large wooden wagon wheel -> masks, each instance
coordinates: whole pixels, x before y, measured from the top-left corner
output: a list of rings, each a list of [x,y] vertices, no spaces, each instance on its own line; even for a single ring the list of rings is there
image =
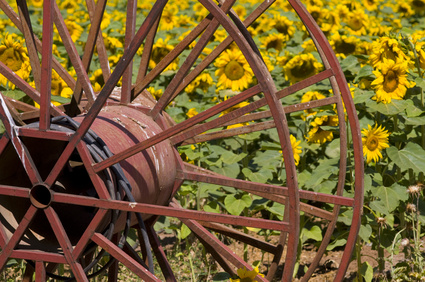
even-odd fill
[[[128,0],[127,8],[125,52],[111,74],[106,50],[102,40],[100,26],[107,0],[86,1],[91,23],[83,54],[79,54],[55,1],[45,0],[43,6],[42,40],[33,30],[26,0],[17,0],[18,14],[4,0],[0,0],[1,9],[24,35],[34,81],[33,86],[19,77],[5,64],[0,61],[0,73],[39,105],[39,109],[1,95],[0,116],[6,130],[0,140],[0,248],[0,269],[12,258],[26,259],[28,276],[35,272],[36,281],[73,278],[84,282],[106,269],[112,282],[117,278],[117,261],[145,281],[161,280],[153,270],[153,258],[160,264],[162,277],[168,281],[178,280],[168,262],[153,226],[159,216],[174,217],[186,224],[225,271],[233,275],[238,268],[253,268],[215,235],[225,236],[271,254],[272,259],[265,278],[257,277],[261,281],[274,279],[280,262],[284,262],[282,281],[291,281],[297,257],[301,212],[327,220],[327,229],[314,261],[305,275],[305,281],[312,275],[332,237],[341,207],[352,207],[353,215],[345,249],[336,280],[342,280],[349,263],[360,224],[363,192],[363,163],[360,131],[355,109],[342,70],[325,37],[301,3],[295,0],[289,0],[311,35],[325,67],[323,71],[279,91],[246,28],[271,6],[274,1],[264,1],[242,22],[232,9],[235,1],[198,0],[209,12],[177,46],[153,66],[149,66],[158,27],[161,23],[166,0],[157,0],[146,17],[138,14],[136,0]],[[224,139],[267,129],[276,130],[284,157],[286,178],[284,186],[231,178],[185,162],[176,150],[181,146]],[[335,106],[339,122],[340,144],[339,180],[334,194],[317,193],[299,189],[286,114],[330,105]],[[184,121],[176,123],[167,114],[167,108],[185,88],[208,68],[231,43],[241,51],[258,81],[247,89]],[[183,209],[173,198],[185,180],[226,186],[286,205],[283,221]],[[286,105],[280,100],[313,84],[329,80],[334,96],[310,102]],[[72,102],[66,105],[54,106],[51,102],[52,68],[73,90]],[[344,119],[348,120],[354,151],[355,192],[349,196],[343,195],[347,168],[347,131]],[[52,55],[54,25],[69,55],[69,61],[75,70],[77,79],[73,78]],[[147,90],[164,71],[178,59],[180,67],[174,74],[161,97],[156,101]],[[101,66],[105,83],[99,94],[95,92],[88,75],[95,48]],[[240,231],[239,226],[280,231],[279,239],[272,243]],[[220,25],[229,35],[209,55],[202,52]],[[125,240],[130,228],[135,228],[139,235],[143,257],[139,256]],[[138,71],[133,82],[133,64],[141,45],[143,49]],[[69,267],[71,274],[64,278],[54,272],[59,265]],[[110,257],[99,271],[93,268],[105,254]],[[313,201],[334,206],[331,212],[312,204]],[[244,101],[250,103],[231,111],[235,106]],[[136,19],[142,17],[141,26],[136,29]],[[244,124],[232,129],[231,124]]]

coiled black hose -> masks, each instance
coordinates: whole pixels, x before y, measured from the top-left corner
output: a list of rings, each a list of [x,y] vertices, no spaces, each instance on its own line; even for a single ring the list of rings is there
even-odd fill
[[[131,186],[127,179],[121,166],[118,163],[111,166],[110,170],[113,177],[105,171],[103,172],[106,186],[110,195],[112,200],[126,200],[130,202],[135,202],[132,192]],[[114,155],[109,149],[105,143],[91,128],[82,139],[85,143],[87,148],[95,162],[98,163]],[[74,133],[78,129],[80,124],[68,116],[60,116],[51,118],[51,130]],[[138,223],[138,230],[142,235],[143,242],[146,249],[146,254],[148,261],[148,266],[144,265],[154,275],[154,268],[151,247],[145,225],[141,213],[135,213]],[[113,209],[110,222],[102,233],[109,241],[112,237],[113,233],[120,211],[114,210]],[[128,211],[124,229],[118,242],[118,247],[122,249],[126,241],[131,226],[131,213]],[[97,255],[83,270],[86,274],[95,266],[106,253],[103,248]],[[112,256],[109,260],[102,268],[87,276],[87,278],[95,277],[107,269],[116,260]],[[74,281],[73,277],[67,277],[45,272],[45,274],[54,279],[66,281]],[[84,250],[86,254],[92,252],[97,246],[93,243]],[[38,128],[40,123],[36,122],[25,126],[32,128]],[[31,260],[30,264],[34,266],[34,264]]]

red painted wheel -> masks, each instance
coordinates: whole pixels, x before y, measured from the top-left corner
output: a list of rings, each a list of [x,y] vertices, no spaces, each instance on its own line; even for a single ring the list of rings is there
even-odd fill
[[[45,1],[43,8],[42,44],[33,30],[25,1],[17,0],[19,16],[4,0],[0,0],[0,8],[24,35],[30,59],[35,88],[15,74],[6,64],[0,62],[0,73],[19,89],[40,105],[39,109],[1,95],[0,116],[6,130],[0,140],[0,248],[0,268],[11,258],[26,259],[30,276],[34,270],[37,280],[74,278],[83,282],[107,269],[110,280],[116,280],[118,262],[146,281],[161,280],[153,273],[153,255],[160,266],[164,280],[178,280],[168,262],[153,226],[159,216],[177,218],[189,228],[224,270],[234,276],[238,268],[253,268],[218,238],[216,234],[250,245],[256,250],[272,254],[266,277],[259,280],[272,280],[278,272],[279,262],[285,262],[281,278],[284,282],[292,279],[298,253],[301,212],[326,221],[327,229],[314,261],[303,278],[308,279],[316,268],[332,237],[341,208],[352,209],[353,215],[345,251],[336,279],[341,281],[348,266],[359,227],[363,193],[363,163],[360,131],[355,109],[342,71],[325,37],[306,10],[298,1],[289,0],[313,38],[325,68],[321,72],[279,91],[246,28],[272,5],[265,0],[243,23],[231,9],[235,1],[217,4],[209,0],[199,0],[209,13],[205,18],[154,66],[149,64],[155,42],[161,40],[156,35],[167,0],[158,0],[136,30],[136,1],[129,1],[127,5],[125,52],[111,73],[109,69],[108,56],[98,31],[107,1],[87,1],[91,24],[83,54],[79,54],[55,1]],[[278,138],[285,161],[283,184],[266,184],[226,176],[186,162],[180,158],[178,149],[194,143],[215,144],[239,135],[273,129]],[[340,122],[340,157],[337,172],[338,183],[329,194],[299,189],[287,117],[290,113],[318,108],[332,105]],[[186,120],[175,123],[167,113],[167,107],[179,98],[189,84],[202,76],[202,72],[219,60],[219,56],[232,42],[246,60],[257,81],[248,88]],[[223,186],[285,206],[283,221],[191,210],[181,207],[174,198],[184,182],[203,183]],[[282,99],[321,81],[329,81],[333,92],[331,97],[306,103],[297,101],[292,104],[282,103]],[[60,106],[51,105],[52,68],[74,90],[71,103]],[[347,165],[347,138],[346,117],[350,128],[354,153],[355,190],[349,197],[344,194]],[[53,23],[68,54],[70,63],[76,71],[76,81],[53,56],[52,41],[54,36]],[[147,89],[178,59],[180,68],[171,75],[162,96],[156,101]],[[105,83],[99,93],[95,92],[88,75],[95,44]],[[241,231],[238,226],[278,231],[279,235],[272,243]],[[205,48],[219,26],[229,34],[210,54],[203,54]],[[143,260],[125,240],[132,227],[138,231],[143,256]],[[53,272],[60,265],[66,265],[72,273],[65,278]],[[110,257],[99,271],[92,268],[104,255]],[[330,212],[311,202],[319,202],[333,207]],[[133,64],[139,64],[138,72],[133,75]],[[136,54],[143,43],[143,53]],[[243,102],[247,102],[243,107],[233,108]],[[233,123],[244,126],[232,128]]]

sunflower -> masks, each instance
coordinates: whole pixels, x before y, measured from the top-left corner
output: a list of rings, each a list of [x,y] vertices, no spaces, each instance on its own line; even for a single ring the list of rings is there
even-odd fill
[[[65,1],[61,1],[61,3],[59,5],[60,10],[66,10],[69,15],[72,15],[78,8],[78,2],[73,0],[63,0]]]
[[[24,80],[28,80],[30,73],[30,62],[28,57],[26,48],[22,44],[11,35],[7,35],[3,42],[0,46],[0,61],[10,68],[13,72]],[[10,81],[0,74],[0,83],[5,86],[8,85],[12,89],[16,88],[14,84],[10,83]]]
[[[420,67],[423,69],[425,69],[425,51],[424,49],[420,49],[418,52],[419,57],[420,61]]]
[[[213,80],[211,76],[208,72],[203,72],[203,73],[196,77],[185,89],[185,90],[187,93],[191,93],[195,92],[196,89],[200,89],[201,90],[205,93],[207,92],[209,87],[213,84]]]
[[[156,66],[170,51],[174,49],[174,46],[171,45],[167,43],[168,39],[163,40],[161,37],[153,46],[149,63],[149,67],[152,69],[156,67]],[[176,70],[178,66],[178,64],[177,59],[168,65],[168,67],[164,70]]]
[[[191,118],[198,114],[198,113],[195,108],[191,108],[191,110],[190,108],[186,114],[188,118]]]
[[[396,61],[384,59],[384,62],[381,67],[381,70],[374,71],[376,78],[371,84],[374,89],[376,94],[373,98],[377,102],[390,103],[392,99],[401,100],[404,96],[406,92],[407,88],[413,87],[415,85],[414,82],[409,82],[407,78],[408,65],[407,61],[398,60]]]
[[[363,0],[363,5],[366,9],[370,11],[374,11],[378,9],[378,7],[381,3],[383,1],[377,0]]]
[[[264,277],[264,275],[260,273],[258,267],[256,267],[252,270],[250,271],[246,269],[246,267],[242,268],[244,269],[241,268],[237,270],[237,273],[238,277],[236,278],[230,279],[231,282],[253,282],[257,281],[256,279],[257,275]]]
[[[326,98],[326,96],[321,93],[317,91],[308,91],[303,95],[301,99],[301,103],[306,103],[311,101],[318,100]],[[311,116],[314,116],[317,112],[316,110],[312,109],[307,109],[309,110],[304,110],[304,112],[306,116],[302,116],[300,117],[304,120]]]
[[[338,125],[338,118],[335,114],[334,116],[324,116],[316,117],[312,123],[310,124],[312,127],[308,133],[308,135],[306,138],[308,142],[313,143],[317,143],[322,144],[333,139],[333,132],[329,130],[323,129],[323,127],[336,126]]]
[[[366,163],[370,163],[371,161],[378,162],[382,156],[381,151],[384,149],[389,147],[388,142],[389,132],[383,127],[376,124],[373,129],[369,124],[367,129],[362,129],[362,134],[364,135],[362,138],[363,149],[363,153],[366,158]]]
[[[410,5],[415,12],[415,14],[422,15],[425,13],[425,0],[412,0],[408,2],[410,2]]]
[[[220,55],[217,59],[214,65],[218,68],[215,73],[218,78],[218,82],[217,84],[218,90],[223,89],[231,89],[234,91],[241,91],[248,88],[249,83],[251,83],[253,79],[253,72],[241,51],[236,49],[231,50],[227,50]]]
[[[73,90],[70,87],[66,86],[62,89],[62,90],[60,94],[60,96],[66,98],[70,99],[71,98],[73,94]]]
[[[254,29],[252,32],[253,35],[260,35],[269,31],[274,27],[274,21],[268,15],[264,14],[260,16],[257,21],[256,20],[252,26]]]
[[[272,25],[278,32],[286,37],[286,41],[287,40],[291,39],[295,33],[296,29],[293,21],[289,20],[287,17],[283,16],[279,13],[275,13],[272,20]]]
[[[419,61],[419,65],[422,70],[425,70],[425,41],[420,41],[418,40],[422,40],[423,36],[422,34],[415,34],[413,35],[412,36],[412,43],[414,44],[415,48]]]
[[[407,2],[401,1],[397,1],[394,5],[390,5],[396,13],[399,13],[402,17],[406,18],[411,16],[414,15],[415,11],[412,9],[411,5]]]
[[[67,85],[65,82],[54,69],[52,72],[51,90],[51,94],[55,96],[61,96],[63,91]]]
[[[244,102],[246,101],[242,102],[231,107],[223,111],[220,115],[221,116],[222,116],[230,112],[239,108],[241,108],[250,104],[249,102]],[[229,97],[225,96],[223,101],[226,101],[228,98]]]
[[[242,5],[237,5],[233,6],[233,9],[238,16],[241,20],[244,20],[246,15],[246,10],[244,6]]]
[[[73,42],[76,42],[80,37],[84,30],[82,26],[77,23],[73,20],[69,19],[67,19],[64,21],[70,35]]]
[[[303,42],[301,46],[304,50],[303,49],[303,53],[306,53],[317,52],[317,49],[312,39],[308,38]]]
[[[105,83],[103,73],[101,69],[96,69],[98,70],[95,70],[90,78],[90,80],[93,86],[95,92],[96,92],[100,91]]]
[[[357,53],[357,47],[361,40],[357,38],[357,37],[344,35],[340,35],[338,31],[331,36],[330,43],[335,53],[342,58],[346,58],[348,55]]]
[[[368,27],[368,35],[380,37],[388,36],[386,35],[396,32],[402,28],[402,25],[400,19],[394,19],[396,18],[391,19],[391,26],[389,25],[383,25],[382,22],[386,20],[385,19],[372,16],[371,15]]]
[[[197,21],[201,21],[202,20],[209,15],[209,11],[199,2],[197,2],[192,6],[192,10],[194,11],[195,18]]]
[[[320,18],[320,22],[318,22],[319,25],[324,33],[326,34],[337,31],[341,26],[340,24],[340,20],[339,16],[337,12],[333,10],[323,9],[322,12],[322,17]]]
[[[30,2],[29,0],[29,5],[31,5],[35,7],[40,8],[43,6],[44,1],[42,0],[31,0]]]
[[[349,8],[346,5],[342,4],[338,4],[335,9],[335,11],[340,19],[343,19],[348,17],[348,15],[350,12]]]
[[[287,39],[285,35],[280,33],[274,33],[270,34],[265,38],[260,41],[264,44],[260,47],[266,49],[268,52],[270,49],[274,49],[279,54],[286,45],[286,41]]]
[[[178,22],[178,18],[176,16],[174,11],[170,9],[165,9],[162,13],[161,18],[160,25],[159,29],[162,30],[168,31],[173,29],[177,23]]]
[[[321,70],[322,66],[311,53],[307,54],[303,54],[297,55],[290,59],[284,67],[284,71],[286,80],[290,81],[292,84],[298,82],[318,73]]]
[[[148,90],[147,91],[157,100],[161,97],[163,93],[163,89],[159,88],[161,89],[155,89],[154,87],[150,87],[146,89]]]
[[[225,29],[224,29],[220,27],[214,33],[210,40],[210,42],[221,42],[226,39],[228,35]]]
[[[178,15],[176,18],[176,24],[175,22],[176,27],[182,27],[189,28],[194,26],[195,24],[195,23],[192,18],[191,19],[188,15],[182,14],[183,15]],[[182,1],[180,2],[184,2],[186,1]]]
[[[291,133],[290,137],[291,145],[293,153],[295,163],[296,167],[299,163],[300,159],[300,155],[302,152],[301,145],[300,147],[301,140],[297,140]],[[280,153],[282,153],[281,150]]]
[[[307,9],[308,11],[316,22],[319,23],[321,20],[323,16],[323,7],[315,5],[308,5],[307,3]]]
[[[349,13],[347,19],[346,17],[347,30],[348,28],[350,34],[354,35],[358,35],[358,36],[367,34],[367,28],[369,24],[369,18],[367,14],[362,10],[356,10]]]
[[[117,52],[117,49],[121,49],[125,46],[123,44],[118,38],[107,35],[109,34],[103,33],[103,36],[105,44],[106,49],[110,51],[113,55],[114,54]]]
[[[384,58],[393,60],[394,62],[398,58],[404,60],[408,60],[408,58],[401,49],[401,45],[397,39],[386,36],[380,38],[372,43],[372,53],[369,59],[373,67],[379,67],[383,62]]]

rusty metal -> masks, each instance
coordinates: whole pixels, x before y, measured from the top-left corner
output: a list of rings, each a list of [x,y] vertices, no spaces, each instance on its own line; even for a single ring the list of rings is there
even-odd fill
[[[111,74],[107,53],[102,37],[101,22],[107,0],[86,1],[91,24],[83,54],[78,54],[55,0],[45,1],[43,11],[43,42],[34,34],[26,1],[17,0],[19,15],[4,0],[0,0],[0,9],[24,35],[30,59],[35,89],[0,61],[0,73],[41,106],[40,110],[0,94],[0,118],[7,131],[0,139],[0,270],[10,258],[27,260],[26,279],[34,273],[37,281],[45,281],[60,263],[67,266],[77,281],[88,281],[91,271],[95,251],[109,253],[108,276],[110,281],[117,281],[118,262],[145,281],[160,281],[152,271],[148,257],[154,253],[166,281],[178,281],[153,228],[159,216],[173,217],[186,224],[225,271],[234,276],[238,268],[253,268],[209,231],[215,232],[271,254],[272,261],[266,278],[256,277],[261,281],[272,280],[283,261],[284,267],[280,280],[289,282],[292,278],[298,252],[300,211],[327,221],[327,228],[322,242],[303,280],[308,280],[316,269],[332,237],[341,207],[350,207],[354,212],[345,250],[335,280],[342,281],[349,264],[359,228],[363,199],[363,159],[360,128],[349,90],[338,61],[324,35],[300,1],[288,0],[312,37],[325,68],[319,73],[278,91],[246,28],[264,13],[275,1],[263,1],[242,23],[232,8],[237,0],[220,1],[198,0],[210,13],[153,68],[149,70],[149,61],[167,0],[157,0],[137,31],[137,0],[128,1],[124,54]],[[299,190],[287,119],[289,113],[327,106],[335,106],[339,121],[345,121],[345,108],[354,150],[355,192],[353,197],[343,196],[347,165],[347,130],[345,122],[340,122],[340,153],[338,182],[333,195]],[[183,161],[177,150],[180,146],[221,139],[272,128],[277,131],[285,163],[286,183],[282,186],[230,178]],[[257,79],[257,84],[177,125],[166,112],[166,107],[232,43],[236,44],[247,60]],[[173,199],[184,181],[207,183],[231,187],[286,205],[282,221],[184,209]],[[158,76],[196,39],[196,43],[157,102],[147,90]],[[281,99],[324,80],[329,80],[333,93],[331,97],[309,102],[290,105],[282,104]],[[74,92],[70,105],[53,106],[50,95],[52,69],[56,71]],[[77,75],[76,81],[52,55],[53,24],[55,24]],[[96,46],[105,83],[100,93],[94,93],[88,74]],[[275,244],[241,232],[235,226],[251,227],[281,231]],[[121,234],[138,225],[145,225],[137,229],[145,261],[127,244],[119,243]],[[202,51],[220,25],[230,35],[205,57],[201,57]],[[132,83],[134,55],[144,43],[136,81]],[[116,179],[120,179],[133,190],[114,190],[110,185]],[[218,115],[243,101],[250,101],[249,105]],[[330,212],[310,202],[334,205]],[[95,142],[106,145],[108,152],[90,146]],[[239,128],[223,129],[227,125],[252,122]],[[122,89],[116,86],[122,77]]]

